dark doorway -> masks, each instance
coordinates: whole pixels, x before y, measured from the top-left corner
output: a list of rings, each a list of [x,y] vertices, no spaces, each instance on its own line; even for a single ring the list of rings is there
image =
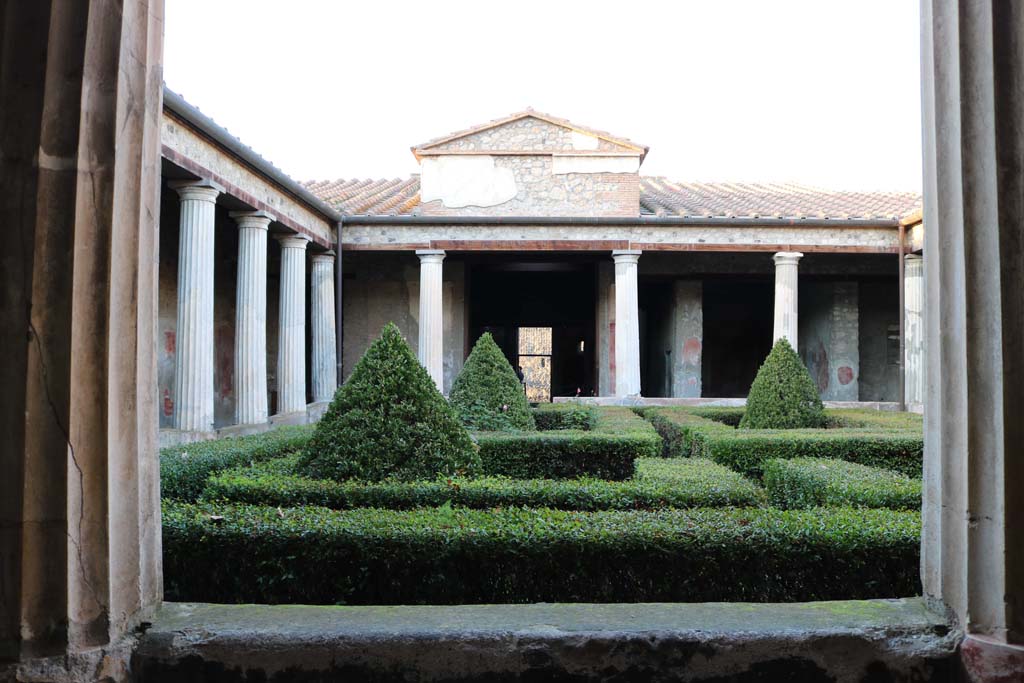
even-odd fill
[[[640,282],[638,296],[640,323],[640,358],[642,395],[648,397],[671,397],[672,383],[673,318],[672,291],[673,282],[669,280],[655,280],[644,282]]]
[[[704,337],[702,361],[702,396],[716,398],[745,398],[758,369],[770,350],[772,340],[774,295],[772,282],[768,279],[743,281],[705,280],[703,291],[703,321]]]
[[[469,340],[470,347],[483,332],[491,332],[514,368],[519,364],[519,328],[551,328],[550,373],[550,396],[590,395],[594,389],[595,273],[592,263],[560,262],[490,263],[483,262],[470,265],[468,277],[469,301]]]

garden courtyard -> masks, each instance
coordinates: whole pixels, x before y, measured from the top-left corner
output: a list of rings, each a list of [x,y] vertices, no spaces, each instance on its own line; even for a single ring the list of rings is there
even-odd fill
[[[922,421],[916,414],[864,410],[824,410],[805,367],[783,339],[761,367],[745,408],[598,406],[575,402],[529,405],[514,371],[488,334],[479,340],[446,400],[392,325],[362,358],[318,425],[283,427],[269,433],[165,448],[161,456],[165,593],[168,600],[231,603],[379,604],[451,604],[563,602],[777,602],[919,596]]]

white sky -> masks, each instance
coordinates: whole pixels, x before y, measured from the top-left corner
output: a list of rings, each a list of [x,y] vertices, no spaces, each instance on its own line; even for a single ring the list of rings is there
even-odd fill
[[[831,188],[921,190],[918,0],[678,0],[674,2],[531,0],[480,1],[166,0],[165,77],[168,86],[297,180],[407,176],[418,171],[409,146],[529,107],[648,144],[651,150],[640,172],[685,181],[797,181]]]

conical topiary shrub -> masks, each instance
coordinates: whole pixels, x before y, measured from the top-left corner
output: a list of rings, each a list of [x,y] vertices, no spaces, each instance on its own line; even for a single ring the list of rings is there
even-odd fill
[[[535,430],[535,423],[522,385],[508,361],[489,333],[484,333],[475,344],[462,370],[454,382],[450,394],[450,402],[467,427],[478,430]]]
[[[739,428],[762,429],[820,428],[825,426],[824,408],[812,378],[803,363],[786,338],[778,340],[760,368],[748,394],[745,412]]]
[[[389,323],[356,365],[349,379],[337,392],[300,459],[300,468],[311,476],[337,480],[356,479],[374,481],[390,478],[406,480],[479,473],[482,465],[476,448],[458,417],[414,355],[393,323]]]

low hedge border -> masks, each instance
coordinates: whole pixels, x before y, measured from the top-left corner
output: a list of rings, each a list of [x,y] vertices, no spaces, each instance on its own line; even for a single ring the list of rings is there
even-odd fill
[[[587,431],[593,428],[597,420],[596,407],[577,402],[566,402],[564,403],[545,403],[533,408],[534,419],[538,430],[576,430]]]
[[[688,409],[672,408],[650,408],[643,412],[662,437],[665,445],[663,455],[670,457],[705,457],[748,476],[761,477],[763,462],[774,457],[785,459],[815,457],[838,459],[896,471],[911,477],[921,477],[923,458],[923,436],[916,430],[892,427],[886,431],[872,428],[795,429],[791,430],[756,430],[734,429],[720,422],[696,415]]]
[[[610,480],[624,480],[633,476],[636,458],[655,457],[661,452],[662,444],[658,434],[650,424],[626,407],[598,407],[593,409],[595,417],[590,431],[566,430],[531,432],[475,432],[474,437],[480,448],[480,455],[485,473],[522,479],[539,478],[564,479],[584,476]]]
[[[774,504],[784,508],[796,509],[821,506],[846,506],[919,510],[921,506],[921,481],[891,471],[838,460],[815,458],[798,458],[789,460],[773,459],[764,462],[764,483]]]
[[[312,436],[315,425],[283,426],[261,434],[199,442],[164,448],[160,453],[161,497],[190,501],[198,499],[210,475],[229,468],[276,458],[296,452],[304,448]]]
[[[762,487],[729,469],[706,460],[687,460],[639,459],[633,480],[615,482],[593,479],[572,480],[487,478],[475,479],[444,479],[431,481],[362,483],[312,479],[294,475],[295,457],[224,471],[210,478],[203,495],[203,499],[282,507],[321,506],[337,510],[367,507],[406,509],[450,504],[475,509],[516,506],[585,511],[706,507],[756,507],[766,505],[767,497]]]
[[[165,502],[163,508],[164,575],[167,600],[239,603],[373,604],[465,604],[469,603],[739,601],[771,602],[901,597],[919,594],[920,513],[888,510],[818,509],[807,511],[748,509],[577,512],[513,508],[483,511],[447,507],[401,511],[366,509],[343,511]]]

